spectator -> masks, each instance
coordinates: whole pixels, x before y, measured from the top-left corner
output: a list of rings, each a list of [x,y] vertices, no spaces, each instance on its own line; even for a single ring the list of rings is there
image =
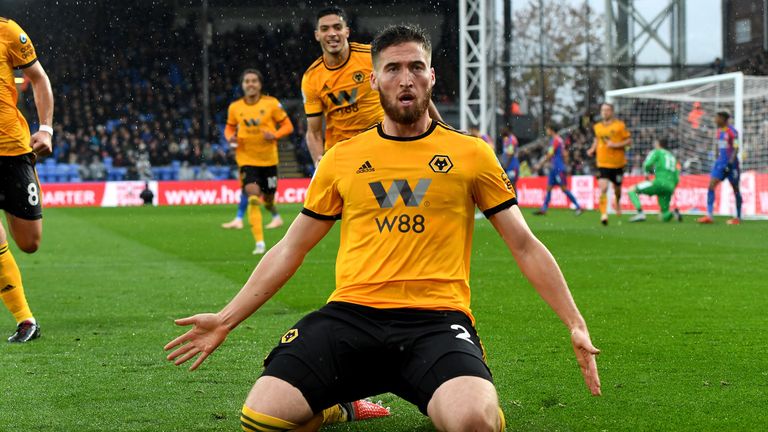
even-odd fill
[[[216,176],[210,171],[205,163],[202,163],[200,166],[198,171],[195,177],[195,179],[200,180],[212,180],[216,179]]]
[[[88,167],[89,176],[87,177],[81,175],[82,178],[91,180],[102,181],[106,180],[106,166],[98,155],[93,155],[90,163]]]
[[[189,161],[183,161],[179,169],[178,176],[178,180],[191,180],[195,179],[195,173],[193,169],[189,165]]]

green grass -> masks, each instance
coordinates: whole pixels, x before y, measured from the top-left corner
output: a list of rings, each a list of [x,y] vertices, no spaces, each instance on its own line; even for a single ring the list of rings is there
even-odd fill
[[[544,218],[527,217],[532,227],[557,258],[589,325],[595,343],[603,352],[598,359],[604,395],[600,398],[589,397],[573,357],[567,331],[522,277],[510,255],[486,220],[476,227],[472,274],[473,306],[510,430],[552,431],[629,430],[758,430],[768,425],[768,330],[768,223],[747,221],[741,226],[697,226],[690,217],[684,224],[661,224],[653,219],[643,224],[613,223],[607,228],[600,226],[593,212],[576,218],[569,213],[554,211]],[[322,305],[332,289],[338,227],[313,251],[292,281],[274,299],[241,326],[198,372],[190,373],[165,361],[162,345],[181,332],[171,319],[222,307],[239,289],[255,265],[249,232],[220,230],[217,225],[231,217],[234,207],[202,207],[46,210],[44,245],[34,256],[14,252],[23,272],[28,299],[43,327],[43,338],[27,345],[0,345],[0,431],[238,431],[239,410],[248,391],[261,372],[261,361],[285,330],[307,312]],[[390,419],[330,427],[329,431],[432,431],[431,423],[410,405],[388,394],[380,397],[394,410]],[[0,313],[3,331],[9,335],[14,325],[9,313]],[[267,232],[272,245],[284,231]],[[283,206],[284,214],[295,214],[299,207]]]

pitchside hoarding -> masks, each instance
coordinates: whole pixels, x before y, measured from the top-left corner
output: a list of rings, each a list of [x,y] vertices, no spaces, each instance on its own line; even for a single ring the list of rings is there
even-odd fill
[[[145,187],[145,182],[64,183],[42,184],[44,207],[103,207],[138,206],[144,204],[138,196]],[[149,187],[154,193],[154,205],[206,205],[235,204],[239,202],[241,191],[239,182],[235,180],[221,181],[149,181]],[[672,207],[678,207],[683,213],[701,213],[705,211],[709,176],[705,175],[682,176],[672,201]],[[746,172],[741,175],[741,190],[743,198],[743,215],[748,216],[768,217],[768,174]],[[521,207],[537,207],[541,205],[546,193],[546,177],[532,177],[520,179],[517,184],[518,199]],[[598,207],[599,192],[596,179],[591,176],[572,176],[569,180],[570,187],[577,199],[585,209],[594,209]],[[310,179],[280,179],[278,183],[277,202],[282,203],[303,203]],[[716,214],[730,215],[734,213],[734,202],[732,190],[727,181],[719,184],[715,209]],[[625,176],[621,205],[624,211],[634,210],[626,193],[633,185],[646,179],[640,176]],[[569,202],[559,189],[554,189],[550,207],[557,208],[566,208]],[[659,210],[655,197],[640,196],[645,209],[651,212]]]

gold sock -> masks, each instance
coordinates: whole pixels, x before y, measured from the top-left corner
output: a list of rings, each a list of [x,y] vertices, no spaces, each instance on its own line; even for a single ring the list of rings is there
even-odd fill
[[[599,209],[601,213],[602,216],[605,216],[607,213],[607,195],[605,194],[601,194],[599,198]]]
[[[498,429],[502,432],[505,430],[506,426],[505,417],[502,409],[499,406],[498,410],[500,422],[500,429]]]
[[[299,425],[256,412],[244,405],[241,412],[241,426],[244,431],[272,432],[287,431],[294,431]]]
[[[255,196],[251,196],[248,200],[248,219],[251,226],[251,231],[256,242],[263,242],[264,240],[262,222],[262,217],[260,203],[261,205],[261,200]]]
[[[323,420],[322,424],[330,424],[344,422],[348,421],[349,416],[346,410],[342,409],[341,404],[337,404],[322,411]]]
[[[8,246],[7,241],[0,246],[0,297],[8,310],[11,312],[18,323],[33,317],[25,296],[20,272],[16,262]]]

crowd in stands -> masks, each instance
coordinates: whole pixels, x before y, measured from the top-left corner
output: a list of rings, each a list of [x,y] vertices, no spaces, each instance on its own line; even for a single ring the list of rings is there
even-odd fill
[[[193,15],[179,25],[173,12],[134,4],[124,10],[108,2],[89,8],[60,8],[54,11],[58,19],[48,29],[35,31],[32,25],[29,30],[40,59],[52,82],[55,99],[54,155],[41,175],[43,181],[137,179],[169,177],[162,168],[172,167],[171,178],[181,178],[180,168],[186,164],[199,170],[203,163],[215,178],[233,177],[234,155],[222,136],[228,104],[240,96],[239,73],[246,67],[257,67],[264,75],[264,92],[282,99],[295,126],[303,125],[304,119],[300,98],[300,83],[303,72],[321,53],[313,34],[313,23],[310,16],[296,28],[287,24],[273,27],[239,28],[223,34],[214,33],[209,50],[210,92],[210,127],[204,131],[202,94],[201,47],[197,18]],[[303,127],[298,127],[289,140],[297,152],[297,160],[308,172],[312,169],[303,139]],[[24,85],[19,104],[35,130],[36,118],[32,88]],[[435,98],[446,101],[454,99],[456,93],[444,91],[455,78],[446,77],[446,83],[435,90]],[[446,47],[440,44],[458,43],[448,30],[444,35],[436,51],[457,52],[456,46]],[[371,32],[354,30],[351,40],[368,42],[374,37]],[[142,19],[141,27],[132,23],[134,19]],[[77,24],[82,26],[79,32],[71,30]]]

